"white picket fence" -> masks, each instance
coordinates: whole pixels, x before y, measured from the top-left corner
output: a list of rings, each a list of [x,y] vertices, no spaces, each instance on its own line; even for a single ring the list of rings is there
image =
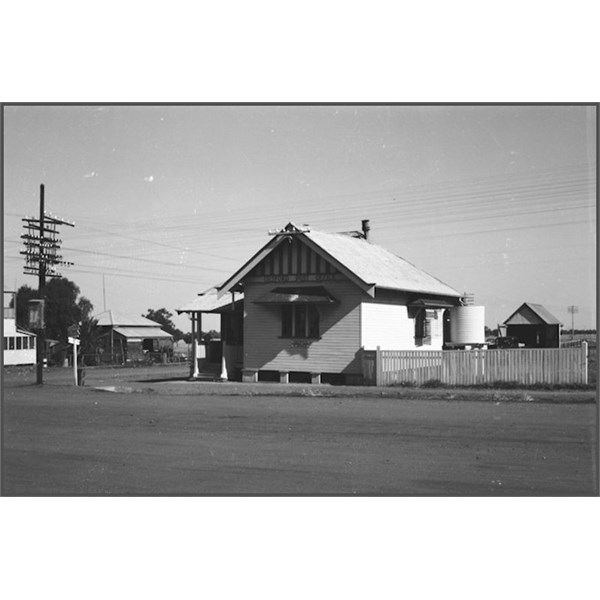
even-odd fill
[[[587,384],[588,378],[587,364],[588,346],[584,341],[580,348],[501,349],[489,350],[485,349],[441,351],[399,351],[389,350],[363,351],[363,375],[365,383],[373,385],[387,385],[405,383],[420,385],[435,379],[446,385],[470,385],[493,384],[499,382],[517,382],[524,385],[545,384]]]

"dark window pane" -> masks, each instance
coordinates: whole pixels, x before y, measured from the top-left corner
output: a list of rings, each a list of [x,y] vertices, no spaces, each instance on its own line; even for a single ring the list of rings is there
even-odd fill
[[[306,338],[306,323],[307,305],[295,305],[294,333],[294,337],[301,338]]]
[[[313,305],[308,305],[308,333],[307,337],[311,338],[315,338],[319,337],[319,315],[318,308]]]
[[[14,350],[15,348],[15,338],[13,337],[9,337],[9,348],[10,350]]]
[[[282,337],[292,337],[292,305],[284,305],[281,307],[282,313],[282,326],[281,333]]]
[[[17,350],[21,350],[22,348],[22,339],[21,337],[17,337],[16,340],[16,348]]]

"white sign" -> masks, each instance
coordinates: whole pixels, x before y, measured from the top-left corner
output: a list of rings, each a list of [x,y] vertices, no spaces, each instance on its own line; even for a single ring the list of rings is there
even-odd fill
[[[78,345],[80,344],[80,340],[76,338],[70,337],[68,337],[68,342],[71,344]]]

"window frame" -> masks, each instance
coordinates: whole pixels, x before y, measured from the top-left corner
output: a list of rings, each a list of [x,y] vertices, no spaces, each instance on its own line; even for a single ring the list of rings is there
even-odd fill
[[[281,333],[280,338],[285,339],[320,339],[320,322],[321,316],[318,308],[315,304],[309,303],[304,304],[282,304],[280,313],[281,317]],[[302,328],[299,335],[298,328]]]

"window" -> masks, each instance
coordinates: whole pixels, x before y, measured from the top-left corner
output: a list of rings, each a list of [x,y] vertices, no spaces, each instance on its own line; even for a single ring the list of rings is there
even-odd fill
[[[415,317],[415,341],[416,345],[431,345],[432,337],[432,320],[437,319],[437,313],[433,310],[419,309]]]
[[[319,338],[319,313],[317,307],[312,304],[286,304],[282,306],[282,323],[281,336],[285,338]]]
[[[9,350],[14,350],[15,348],[15,338],[13,337],[9,337]]]
[[[9,349],[8,348],[8,339],[7,337],[3,337],[3,350]]]
[[[29,339],[28,337],[24,337],[22,340],[23,345],[23,349],[27,350],[28,348],[29,350]]]
[[[22,348],[22,339],[24,338],[18,337],[16,339],[16,348],[17,350],[21,350]]]

